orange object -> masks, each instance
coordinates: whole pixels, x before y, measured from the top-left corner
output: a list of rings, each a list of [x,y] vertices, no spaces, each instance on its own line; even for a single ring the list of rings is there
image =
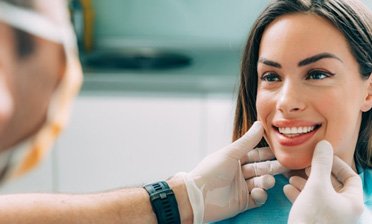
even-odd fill
[[[83,8],[84,26],[83,43],[83,47],[85,52],[89,52],[93,50],[94,44],[94,24],[95,14],[91,0],[81,0],[81,3]]]

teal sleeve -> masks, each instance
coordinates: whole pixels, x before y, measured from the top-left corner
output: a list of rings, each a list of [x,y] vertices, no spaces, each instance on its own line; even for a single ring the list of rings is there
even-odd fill
[[[231,218],[216,223],[219,224],[236,224],[251,223],[268,224],[275,223],[282,224],[280,223],[286,224],[288,219],[289,213],[291,208],[291,204],[286,197],[283,192],[283,186],[287,184],[288,180],[282,175],[275,176],[276,182],[275,186],[271,189],[267,191],[268,193],[268,200],[262,207],[254,209],[249,210]],[[372,169],[365,169],[359,174],[362,180],[364,195],[364,200],[365,208],[359,222],[361,224],[372,224]]]
[[[365,205],[363,213],[359,222],[361,224],[371,224],[372,222],[372,169],[365,169],[360,174],[361,179],[362,179],[364,195],[364,205]]]
[[[271,189],[267,191],[268,193],[268,199],[266,203],[262,207],[249,210],[229,219],[218,222],[220,224],[228,224],[232,223],[237,224],[255,223],[266,224],[273,224],[271,223],[282,224],[280,223],[286,224],[291,206],[291,204],[286,197],[283,192],[283,186],[289,182],[285,177],[281,175],[275,176],[276,182],[275,186]]]
[[[372,208],[372,169],[367,169],[363,170],[364,171],[359,174],[362,180],[363,185],[364,197],[364,201],[365,207],[369,209],[371,212]]]

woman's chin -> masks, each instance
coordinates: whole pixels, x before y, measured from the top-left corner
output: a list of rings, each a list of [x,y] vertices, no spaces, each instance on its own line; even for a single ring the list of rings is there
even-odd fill
[[[282,162],[282,165],[288,169],[293,170],[300,170],[305,169],[305,168],[310,166],[310,164],[306,165],[300,164],[291,164],[293,163],[289,164],[283,164]]]
[[[277,155],[276,158],[281,164],[283,166],[291,170],[298,170],[303,169],[310,166],[311,164],[311,158],[307,158],[303,157],[300,158],[292,156],[281,156]]]

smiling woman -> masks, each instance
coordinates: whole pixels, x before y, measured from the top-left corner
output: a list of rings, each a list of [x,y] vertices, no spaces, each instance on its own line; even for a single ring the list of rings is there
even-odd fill
[[[243,134],[257,118],[265,123],[266,137],[262,144],[269,144],[275,152],[278,159],[285,165],[293,169],[300,169],[310,165],[311,157],[315,144],[322,139],[328,139],[333,145],[336,153],[355,169],[354,160],[363,167],[371,167],[372,144],[370,138],[372,134],[371,121],[371,80],[372,63],[371,12],[359,1],[327,1],[321,2],[301,1],[296,2],[286,1],[275,1],[259,18],[253,28],[243,58],[240,92],[237,106],[234,135],[234,140]]]
[[[316,144],[322,140],[328,140],[333,146],[334,154],[338,156],[357,172],[364,182],[365,206],[372,210],[372,190],[368,183],[372,177],[372,45],[372,12],[359,0],[299,0],[295,1],[285,0],[277,0],[270,3],[257,19],[251,30],[242,60],[241,77],[234,127],[234,140],[241,136],[250,128],[254,121],[259,120],[264,124],[265,136],[261,142],[262,146],[269,146],[280,163],[304,176],[303,169],[310,166]],[[271,223],[274,218],[277,223],[286,223],[290,206],[284,197],[282,188],[289,181],[281,175],[277,179],[277,185],[269,194],[268,201],[265,206],[252,212],[241,215],[233,219],[237,223],[254,220],[258,223]],[[268,218],[262,214],[268,212]]]
[[[292,169],[302,169],[310,165],[313,151],[317,143],[324,139],[330,141],[334,148],[335,153],[355,169],[353,157],[360,127],[363,112],[367,112],[372,104],[372,98],[368,93],[369,84],[372,80],[366,80],[360,77],[358,64],[348,47],[348,43],[340,31],[327,20],[320,16],[309,14],[292,14],[283,16],[271,23],[263,34],[259,52],[259,62],[257,68],[258,78],[257,99],[256,104],[258,119],[264,122],[266,133],[266,140],[274,151],[277,158],[282,164]],[[300,45],[302,50],[297,50]],[[266,61],[272,61],[269,65]]]

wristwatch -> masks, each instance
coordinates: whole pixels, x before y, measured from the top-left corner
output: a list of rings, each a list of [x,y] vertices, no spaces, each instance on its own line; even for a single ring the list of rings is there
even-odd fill
[[[144,185],[144,189],[149,193],[151,204],[159,224],[180,224],[180,216],[177,201],[175,197],[174,193],[167,183],[163,181],[153,183]]]

